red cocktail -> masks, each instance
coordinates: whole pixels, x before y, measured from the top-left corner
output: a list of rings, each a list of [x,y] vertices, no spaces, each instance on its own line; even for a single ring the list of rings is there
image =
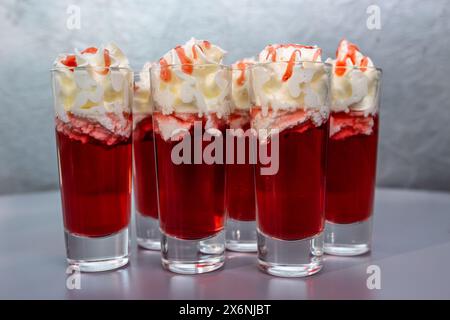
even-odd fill
[[[56,133],[60,174],[61,191],[64,221],[66,230],[73,234],[89,237],[104,237],[117,232],[127,227],[129,223],[131,200],[131,139],[118,137],[116,141],[109,144],[82,133],[70,133],[68,128],[57,119],[57,126]]]
[[[333,127],[340,127],[339,131],[330,135],[328,146],[328,153],[327,182],[326,213],[326,219],[332,223],[346,224],[364,221],[372,215],[376,170],[377,148],[378,134],[378,115],[366,117],[360,114],[339,112],[330,114]]]
[[[68,263],[88,272],[109,270],[119,268],[128,262],[129,230],[131,203],[132,153],[132,114],[130,100],[132,93],[133,74],[128,65],[128,60],[120,49],[112,43],[99,48],[90,47],[72,54],[62,54],[57,57],[52,73],[55,115],[55,128],[59,169],[60,186]]]
[[[255,137],[250,131],[250,110],[251,106],[250,95],[251,84],[249,67],[256,62],[252,59],[244,59],[238,61],[232,65],[232,98],[233,110],[228,120],[229,130],[227,137],[227,148],[226,193],[226,208],[228,216],[226,231],[226,245],[228,250],[244,252],[255,252],[257,248],[256,223],[256,208],[255,193],[254,170],[255,158],[251,151],[256,145]]]
[[[161,235],[159,227],[156,171],[154,135],[152,114],[153,110],[150,88],[150,63],[146,63],[139,74],[135,75],[133,103],[133,174],[135,205],[136,233],[138,245],[143,248],[153,250],[160,250],[160,243]]]
[[[255,169],[258,239],[258,257],[259,267],[269,274],[286,277],[302,277],[317,273],[322,267],[323,242],[322,237],[324,225],[326,150],[329,128],[329,105],[330,67],[320,61],[321,50],[317,47],[294,44],[285,45],[269,45],[259,55],[259,63],[252,68],[253,98],[253,107],[251,111],[252,125],[258,136],[258,161]]]
[[[196,164],[194,150],[198,146],[202,153],[211,142],[201,140],[205,130],[205,126],[208,121],[207,117],[198,117],[194,114],[182,114],[166,116],[155,112],[155,139],[157,151],[159,200],[160,210],[160,221],[161,229],[168,235],[178,238],[188,240],[202,239],[215,235],[223,229],[225,216],[225,164],[207,164],[203,162]],[[191,155],[187,158],[189,163],[174,164],[172,157],[172,150],[177,144],[182,143],[186,135],[190,139]],[[170,125],[171,121],[178,123],[178,128],[187,128],[183,135],[172,140],[165,140],[161,133],[161,126]],[[215,128],[225,136],[225,123],[217,120]],[[201,129],[198,137],[194,131],[195,121]],[[202,141],[195,146],[195,141]]]
[[[227,249],[234,251],[247,252],[256,252],[256,223],[255,225],[256,214],[254,167],[255,161],[251,159],[251,149],[254,145],[254,139],[250,132],[250,120],[249,111],[241,111],[236,111],[229,117],[229,140],[233,139],[233,145],[227,145],[227,152],[233,152],[233,157],[228,155],[231,161],[227,161],[226,174],[226,209],[228,216],[226,232],[226,241]]]
[[[160,59],[151,69],[151,84],[154,109],[153,117],[155,140],[158,188],[159,216],[162,235],[161,246],[163,267],[173,272],[192,274],[207,272],[220,268],[224,262],[225,239],[224,235],[225,213],[225,163],[224,155],[227,118],[230,112],[231,78],[230,69],[220,64],[225,51],[207,41],[192,39],[185,44],[174,48]]]
[[[255,199],[254,174],[254,164],[251,163],[250,154],[250,141],[248,136],[237,134],[233,135],[234,141],[233,163],[227,164],[226,169],[226,204],[228,217],[235,220],[244,221],[255,221],[256,216]],[[245,124],[241,126],[242,132],[245,134],[251,127],[248,119]],[[238,163],[238,153],[243,152],[244,163]],[[241,143],[244,148],[240,149],[238,144]]]
[[[307,121],[290,128],[283,130],[279,134],[279,171],[273,175],[256,175],[256,190],[258,205],[258,222],[259,230],[266,235],[275,238],[285,240],[297,240],[311,237],[322,232],[324,225],[325,166],[326,142],[328,131],[328,122],[316,126],[308,119]],[[261,169],[262,165],[258,163],[256,167],[257,172]],[[268,148],[271,149],[271,140],[268,140]]]
[[[154,144],[153,121],[151,116],[148,116],[137,124],[133,132],[133,148],[134,170],[134,189],[136,196],[136,209],[141,215],[158,219],[157,193],[156,182],[156,174],[155,155]]]
[[[370,58],[362,54],[358,47],[344,39],[339,43],[335,60],[330,60],[333,66],[332,83],[332,96],[327,167],[327,187],[325,213],[326,219],[324,249],[326,253],[345,256],[362,254],[370,250],[372,233],[372,219],[376,174],[377,150],[379,123],[379,98],[381,70],[375,68]]]

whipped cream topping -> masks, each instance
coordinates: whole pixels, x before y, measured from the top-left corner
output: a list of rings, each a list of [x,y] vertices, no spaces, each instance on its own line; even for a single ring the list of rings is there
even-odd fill
[[[235,62],[232,66],[232,95],[233,107],[237,110],[249,110],[251,106],[250,95],[249,96],[250,85],[249,73],[250,74],[249,66],[253,65],[256,61],[252,58],[246,58]]]
[[[135,125],[152,113],[153,109],[153,103],[151,97],[151,93],[150,70],[152,63],[147,61],[139,73],[135,78],[134,88],[133,103],[133,120]]]
[[[280,45],[269,45],[259,54],[258,61],[260,64],[255,65],[252,69],[254,105],[261,107],[263,115],[267,115],[269,110],[294,110],[299,108],[308,109],[322,109],[328,106],[328,91],[329,87],[327,70],[325,66],[321,61],[321,49],[316,46],[307,46],[296,44],[288,44]]]
[[[267,62],[278,62],[282,61],[287,62],[293,60],[294,62],[305,61],[321,61],[321,55],[322,49],[316,46],[311,46],[296,44],[278,44],[274,45],[269,45],[264,48],[260,53],[258,57],[258,61],[262,63]]]
[[[77,50],[72,54],[59,54],[54,63],[54,92],[56,117],[64,123],[83,123],[71,121],[76,117],[89,120],[98,123],[111,132],[123,136],[129,136],[131,131],[129,123],[130,119],[128,115],[131,113],[132,83],[132,73],[129,69],[128,60],[121,50],[114,44],[98,47],[90,47],[81,51]]]
[[[151,70],[153,100],[156,108],[164,114],[179,113],[196,113],[200,116],[210,113],[215,113],[220,117],[227,114],[230,108],[231,74],[230,70],[221,65],[225,51],[219,47],[207,41],[192,38],[186,44],[173,48],[159,60],[159,66],[155,66]]]
[[[331,110],[335,112],[340,112],[361,111],[366,115],[376,113],[377,109],[377,104],[379,80],[380,74],[369,57],[363,55],[360,50],[355,44],[343,39],[339,44],[336,53],[336,59],[327,59],[327,61],[333,65],[332,84],[332,97]]]

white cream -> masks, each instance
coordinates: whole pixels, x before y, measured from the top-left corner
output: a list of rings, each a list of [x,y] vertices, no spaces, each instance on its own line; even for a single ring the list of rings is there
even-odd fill
[[[263,115],[267,114],[269,109],[276,110],[294,110],[299,108],[320,110],[328,106],[328,93],[329,87],[327,70],[321,62],[321,49],[316,46],[286,45],[269,45],[259,55],[259,63],[252,68],[253,87],[254,97],[254,104],[262,108]]]
[[[133,120],[134,124],[138,123],[152,113],[153,109],[153,103],[151,97],[150,69],[153,63],[146,62],[143,67],[139,74],[138,78],[134,85],[133,106]]]
[[[252,58],[245,58],[245,59],[238,61],[232,65],[232,100],[234,109],[239,110],[247,111],[251,108],[250,91],[250,72],[249,67],[257,62]]]
[[[219,118],[229,113],[231,99],[230,94],[230,70],[220,65],[222,61],[225,51],[219,47],[208,42],[192,38],[186,44],[177,47],[171,50],[161,58],[159,65],[151,69],[151,75],[153,86],[152,91],[155,107],[164,114],[170,114],[174,112],[185,113],[196,113],[200,116],[211,113],[215,113]]]
[[[83,52],[76,50],[75,54],[63,54],[58,56],[54,63],[54,83],[55,109],[56,115],[62,122],[69,122],[69,115],[83,117],[99,123],[112,132],[122,135],[129,135],[128,121],[125,114],[131,113],[132,86],[132,73],[129,69],[128,60],[120,49],[114,43],[100,47],[94,52],[96,48],[90,48]],[[67,66],[62,62],[74,55],[77,66]],[[113,121],[109,114],[114,114],[117,121]]]
[[[332,97],[331,110],[335,112],[341,112],[360,111],[367,115],[377,113],[379,78],[381,73],[375,68],[371,59],[363,55],[357,46],[351,43],[346,40],[342,40],[338,46],[336,59],[327,59],[327,62],[333,65],[332,84]]]

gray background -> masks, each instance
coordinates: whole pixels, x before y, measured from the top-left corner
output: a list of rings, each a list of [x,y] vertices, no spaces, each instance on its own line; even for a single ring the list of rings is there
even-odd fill
[[[300,1],[289,0],[229,1],[196,0],[146,1],[26,1],[0,0],[0,193],[12,193],[57,188],[57,178],[49,68],[57,53],[111,41],[116,42],[129,57],[134,68],[140,68],[146,60],[154,60],[176,44],[183,43],[191,36],[210,40],[229,51],[229,61],[255,54],[267,44],[294,42],[322,46],[325,57],[333,55],[338,42],[344,36],[354,42],[384,70],[378,184],[382,186],[450,190],[450,86],[448,78],[450,71],[450,24],[449,1],[442,0],[426,1],[417,0],[403,1],[320,1],[316,0]],[[68,4],[77,4],[81,9],[81,30],[68,30],[66,26]],[[381,7],[381,30],[367,30],[367,7],[373,3]]]

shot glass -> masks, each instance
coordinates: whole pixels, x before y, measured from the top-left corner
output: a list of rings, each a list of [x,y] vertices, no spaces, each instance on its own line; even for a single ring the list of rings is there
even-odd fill
[[[227,214],[226,237],[226,247],[228,250],[241,252],[256,252],[257,247],[256,242],[256,210],[254,176],[254,164],[251,153],[253,146],[253,142],[250,130],[250,97],[249,93],[250,89],[249,64],[244,61],[240,61],[232,66],[232,111],[229,117],[228,126],[230,130],[227,135],[227,155],[230,159],[226,164],[226,206]]]
[[[372,235],[372,220],[376,173],[377,151],[379,124],[379,99],[382,70],[374,67],[334,66],[332,85],[333,96],[331,106],[327,169],[326,208],[325,206],[326,219],[324,251],[328,254],[347,256],[359,255],[370,251]],[[351,96],[342,95],[345,90],[338,90],[342,81],[349,84]],[[357,102],[351,104],[343,110],[341,106],[343,99],[353,99]]]
[[[75,67],[70,69],[57,68],[52,70],[52,77],[55,113],[55,126],[60,184],[67,256],[68,263],[79,267],[81,271],[91,272],[115,269],[127,264],[129,252],[129,226],[131,206],[131,105],[133,72],[126,68],[117,68]]]
[[[133,177],[135,208],[135,214],[137,234],[137,242],[140,247],[152,250],[160,250],[161,233],[159,229],[158,214],[157,191],[155,154],[152,111],[152,105],[150,85],[150,76],[149,72],[150,65],[146,65],[140,74],[135,74],[133,106]]]
[[[162,232],[161,248],[163,267],[173,272],[187,274],[205,273],[220,268],[224,262],[225,238],[224,230],[225,218],[225,166],[223,156],[226,125],[226,117],[229,113],[231,89],[231,73],[230,68],[216,64],[175,65],[154,65],[151,69],[151,83],[154,106],[153,118],[156,153],[160,227]]]
[[[253,96],[252,117],[252,127],[258,136],[258,161],[255,167],[255,179],[257,212],[258,262],[260,269],[272,275],[286,277],[301,277],[314,274],[322,268],[324,213],[326,148],[329,128],[329,109],[330,65],[319,62],[273,62],[256,64],[252,69]]]

